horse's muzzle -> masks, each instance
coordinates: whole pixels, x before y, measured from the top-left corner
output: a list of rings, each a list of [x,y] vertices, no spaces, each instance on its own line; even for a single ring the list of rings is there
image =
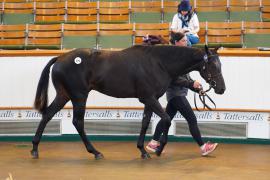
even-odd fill
[[[226,89],[227,88],[223,88],[217,89],[218,88],[214,89],[216,94],[220,94],[220,95],[224,94],[224,93]]]

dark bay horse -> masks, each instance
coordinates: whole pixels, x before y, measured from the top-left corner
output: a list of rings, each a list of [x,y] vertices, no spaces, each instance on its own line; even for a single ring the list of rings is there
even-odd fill
[[[164,136],[161,141],[161,145],[159,151],[155,154],[160,155],[167,142],[168,134],[168,130],[170,126],[170,119],[163,109],[158,100],[166,91],[170,82],[178,76],[182,75],[194,70],[199,71],[201,76],[212,86],[217,94],[223,94],[225,90],[225,83],[221,71],[221,64],[217,53],[209,50],[206,45],[205,49],[200,49],[187,47],[167,46],[163,45],[161,46],[135,46],[119,51],[110,51],[83,49],[77,49],[66,53],[50,60],[42,72],[38,85],[34,104],[35,108],[42,114],[42,118],[32,142],[33,146],[31,153],[34,158],[38,158],[38,147],[41,137],[46,125],[58,111],[62,109],[67,102],[71,100],[73,107],[73,123],[86,147],[87,151],[94,154],[96,159],[104,158],[102,154],[96,150],[88,139],[84,130],[84,117],[87,98],[90,91],[95,90],[110,96],[120,98],[138,98],[140,102],[145,105],[141,129],[137,144],[137,148],[141,151],[141,158],[151,158],[144,148],[144,141],[146,132],[153,112],[158,115],[163,123],[163,132]],[[51,104],[47,107],[47,98],[50,68],[53,64],[52,79],[56,92],[56,96]]]

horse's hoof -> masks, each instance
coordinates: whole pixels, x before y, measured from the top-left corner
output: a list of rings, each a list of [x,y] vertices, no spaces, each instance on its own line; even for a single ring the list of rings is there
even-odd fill
[[[158,148],[155,153],[157,156],[161,156],[162,152],[162,150],[161,152]]]
[[[149,153],[144,153],[146,154],[142,154],[141,157],[143,159],[151,159],[151,157]]]
[[[39,157],[38,151],[31,150],[31,154],[33,159],[38,159]]]
[[[102,153],[97,153],[99,154],[95,154],[95,158],[96,160],[103,159],[104,159],[104,157]]]

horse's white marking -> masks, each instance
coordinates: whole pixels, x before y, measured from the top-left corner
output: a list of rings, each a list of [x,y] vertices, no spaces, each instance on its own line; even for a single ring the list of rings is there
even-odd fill
[[[207,55],[203,55],[205,56],[203,57],[205,62],[209,61],[208,60],[208,59]]]
[[[74,60],[75,64],[80,64],[82,61],[83,60],[79,57],[76,57]]]

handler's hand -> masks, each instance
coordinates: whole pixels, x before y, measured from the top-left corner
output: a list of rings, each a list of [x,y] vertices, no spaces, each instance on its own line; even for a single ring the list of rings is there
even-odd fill
[[[196,89],[202,89],[202,84],[201,86],[200,82],[196,81],[194,81],[193,87]]]

